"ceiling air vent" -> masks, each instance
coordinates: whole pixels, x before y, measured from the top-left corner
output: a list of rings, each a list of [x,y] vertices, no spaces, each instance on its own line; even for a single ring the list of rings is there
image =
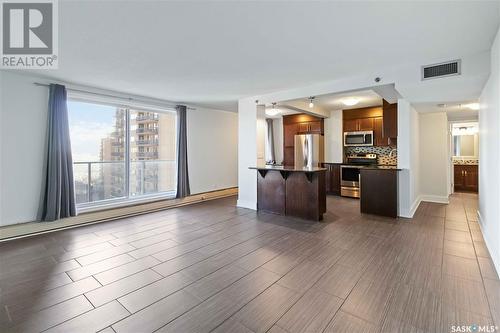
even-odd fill
[[[422,80],[425,80],[434,78],[451,76],[456,75],[460,75],[461,71],[461,60],[455,60],[443,63],[422,66]]]

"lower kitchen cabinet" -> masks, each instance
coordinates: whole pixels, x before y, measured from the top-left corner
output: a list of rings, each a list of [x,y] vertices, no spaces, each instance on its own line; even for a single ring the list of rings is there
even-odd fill
[[[325,178],[326,184],[326,194],[340,195],[340,164],[336,163],[325,163],[324,162],[323,167],[327,169]]]
[[[360,190],[361,194],[360,199],[360,207],[362,213],[384,216],[397,218],[398,214],[398,169],[380,169],[362,168],[360,171]]]
[[[454,191],[463,191],[478,192],[478,165],[454,165]]]

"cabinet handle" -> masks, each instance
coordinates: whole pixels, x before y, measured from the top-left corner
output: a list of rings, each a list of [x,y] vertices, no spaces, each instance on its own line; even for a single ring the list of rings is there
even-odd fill
[[[465,176],[467,176],[467,171],[465,169]]]

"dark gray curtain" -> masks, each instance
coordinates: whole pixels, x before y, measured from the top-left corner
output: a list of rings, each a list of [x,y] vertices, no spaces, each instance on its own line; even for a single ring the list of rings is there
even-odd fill
[[[71,216],[76,216],[76,211],[73,174],[73,166],[69,130],[67,104],[67,96],[66,89],[63,85],[51,84],[49,90],[48,121],[45,169],[45,189],[43,194],[42,207],[42,221],[52,221]]]
[[[179,198],[185,197],[190,195],[190,191],[188,171],[187,144],[187,126],[186,113],[187,107],[179,104],[176,108],[177,112],[177,192],[176,197]]]
[[[266,119],[267,125],[267,136],[268,148],[269,156],[266,157],[267,161],[265,162],[275,163],[275,155],[274,138],[273,123],[273,119]]]

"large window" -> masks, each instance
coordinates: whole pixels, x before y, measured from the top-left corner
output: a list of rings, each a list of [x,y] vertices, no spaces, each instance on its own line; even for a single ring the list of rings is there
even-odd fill
[[[157,196],[169,196],[175,194],[176,182],[176,114],[170,110],[161,111],[109,105],[77,100],[69,100],[68,105],[70,132],[73,153],[76,202],[81,207],[91,206]]]

